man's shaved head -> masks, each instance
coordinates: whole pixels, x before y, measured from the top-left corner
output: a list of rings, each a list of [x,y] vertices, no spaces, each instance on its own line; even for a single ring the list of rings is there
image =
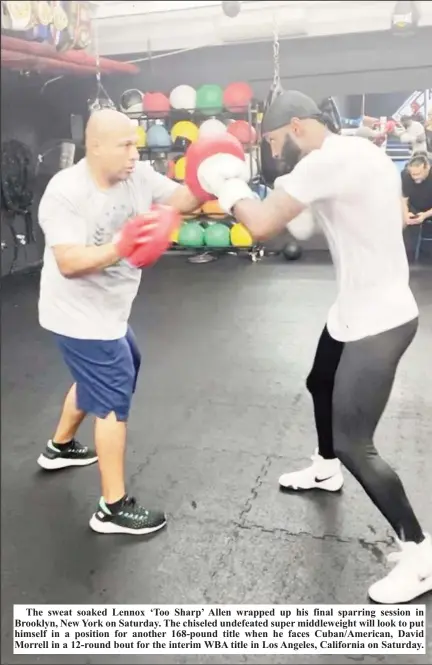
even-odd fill
[[[86,128],[86,144],[95,139],[99,139],[105,137],[113,132],[122,131],[130,131],[132,127],[131,120],[124,114],[118,111],[111,109],[104,109],[95,112],[91,115]]]
[[[86,156],[90,165],[101,177],[100,179],[112,184],[126,179],[130,176],[139,157],[136,146],[137,139],[136,130],[128,116],[118,111],[109,108],[94,112],[89,118],[86,129]]]

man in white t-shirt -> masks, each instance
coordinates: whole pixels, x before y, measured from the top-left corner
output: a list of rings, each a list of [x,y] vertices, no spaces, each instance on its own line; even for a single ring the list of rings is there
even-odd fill
[[[330,134],[320,110],[312,99],[296,91],[287,91],[277,97],[265,113],[261,128],[264,139],[270,143],[273,157],[281,160],[284,174],[275,181],[275,190],[262,202],[255,201],[247,183],[247,168],[242,160],[227,154],[216,154],[204,160],[198,167],[198,179],[202,189],[218,197],[222,209],[233,212],[256,239],[263,240],[279,233],[307,207],[311,208],[327,239],[335,267],[338,292],[319,341],[312,369],[307,380],[307,387],[312,395],[319,448],[312,465],[304,470],[285,474],[279,479],[282,487],[301,490],[316,488],[333,492],[341,489],[344,481],[340,462],[351,472],[396,532],[401,549],[396,566],[388,576],[369,587],[369,596],[381,604],[406,602],[432,589],[432,544],[430,536],[424,533],[412,509],[398,475],[379,455],[374,445],[373,436],[389,398],[399,362],[415,336],[418,324],[418,307],[409,286],[409,268],[404,247],[400,176],[389,157],[372,143],[361,138]]]
[[[424,125],[420,122],[407,115],[401,116],[401,128],[395,129],[395,133],[399,138],[401,142],[410,144],[413,154],[427,151],[426,131]]]
[[[40,285],[39,314],[40,325],[52,333],[74,382],[66,398],[57,428],[38,459],[38,464],[48,471],[98,462],[101,475],[102,495],[97,509],[90,521],[91,528],[100,533],[146,534],[164,527],[167,518],[162,511],[144,508],[126,492],[124,473],[124,460],[127,422],[140,367],[140,354],[135,337],[128,323],[132,305],[140,284],[142,272],[128,261],[120,251],[118,241],[129,221],[134,221],[154,204],[166,204],[181,212],[192,212],[200,203],[188,190],[153,170],[149,164],[138,161],[136,130],[127,116],[112,110],[103,110],[92,115],[86,128],[86,158],[73,166],[56,174],[49,183],[40,203],[39,222],[44,234],[46,244]],[[95,451],[76,440],[78,428],[87,414],[95,416]]]

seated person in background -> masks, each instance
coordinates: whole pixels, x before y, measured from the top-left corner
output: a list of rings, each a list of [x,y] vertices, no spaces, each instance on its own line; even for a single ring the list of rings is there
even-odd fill
[[[406,115],[401,117],[400,124],[401,122],[401,127],[395,128],[395,133],[399,138],[402,143],[410,144],[413,154],[420,152],[426,152],[427,148],[426,143],[426,134],[424,125],[421,123],[416,121],[411,117]]]
[[[404,220],[406,225],[420,224],[426,221],[432,221],[432,167],[426,153],[422,154],[415,154],[408,163],[402,174],[402,188],[404,211]]]

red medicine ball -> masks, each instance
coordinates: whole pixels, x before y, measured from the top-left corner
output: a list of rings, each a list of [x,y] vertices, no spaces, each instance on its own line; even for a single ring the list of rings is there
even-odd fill
[[[186,152],[185,184],[189,187],[193,195],[203,202],[213,200],[217,198],[202,189],[198,181],[197,172],[201,163],[208,158],[218,154],[230,154],[245,161],[245,156],[243,148],[241,144],[236,138],[227,133],[212,137],[203,137],[196,142],[191,144]]]
[[[163,93],[157,92],[148,92],[144,94],[143,101],[143,108],[145,113],[150,117],[158,118],[165,117],[169,114],[170,110],[170,104],[169,100]]]
[[[238,120],[231,123],[228,128],[227,132],[234,136],[244,145],[255,144],[257,137],[255,129],[246,121],[242,120]]]
[[[223,94],[223,105],[229,110],[233,112],[246,110],[253,97],[253,92],[249,84],[242,82],[236,82],[228,85]]]

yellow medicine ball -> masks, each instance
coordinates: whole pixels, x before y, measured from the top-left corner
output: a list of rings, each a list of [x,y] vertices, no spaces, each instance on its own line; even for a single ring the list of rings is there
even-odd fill
[[[199,129],[193,122],[189,121],[180,121],[175,123],[171,131],[171,136],[173,143],[178,138],[184,138],[190,141],[190,142],[194,142],[198,140],[199,133]]]
[[[179,227],[172,232],[170,239],[172,243],[174,243],[178,244],[179,238]]]
[[[186,161],[185,157],[180,157],[175,164],[175,179],[178,180],[182,181],[185,179]]]
[[[142,148],[146,147],[146,132],[143,126],[137,126],[136,128],[137,142],[137,146],[138,148]]]
[[[239,247],[247,247],[252,246],[253,240],[248,230],[240,223],[235,223],[231,228],[230,234],[231,240],[231,245]]]

